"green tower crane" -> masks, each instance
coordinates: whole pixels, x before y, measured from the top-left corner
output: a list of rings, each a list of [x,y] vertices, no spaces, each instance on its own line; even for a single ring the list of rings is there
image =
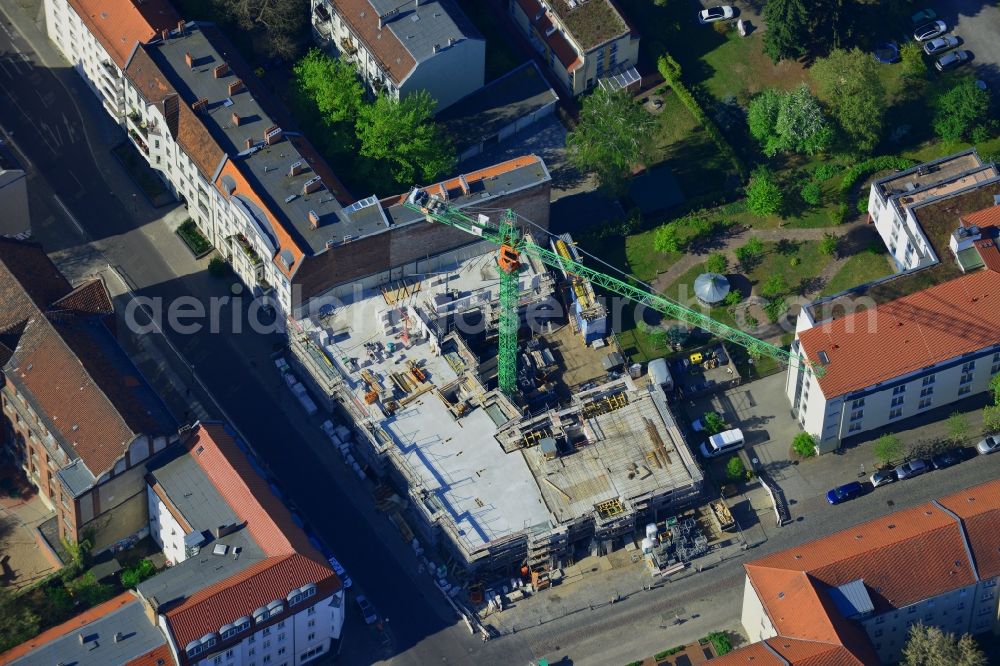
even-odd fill
[[[752,355],[767,356],[792,365],[808,365],[820,377],[824,369],[778,346],[765,342],[643,288],[600,272],[530,241],[516,223],[515,214],[509,208],[501,214],[499,223],[493,223],[485,214],[472,218],[446,201],[415,186],[404,203],[405,207],[423,215],[427,221],[441,223],[499,245],[497,264],[500,271],[498,377],[499,388],[509,396],[516,392],[519,279],[521,254],[537,259],[548,266],[587,280],[601,288],[649,308],[669,318],[678,320],[711,333],[726,341],[746,348]]]

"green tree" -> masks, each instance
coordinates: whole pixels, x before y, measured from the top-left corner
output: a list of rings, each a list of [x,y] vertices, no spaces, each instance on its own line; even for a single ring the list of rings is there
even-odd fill
[[[711,253],[705,262],[705,270],[712,273],[725,274],[728,267],[728,262],[725,256],[721,253]]]
[[[801,432],[794,437],[792,443],[792,448],[795,453],[802,457],[811,457],[816,454],[815,443],[813,436],[805,432]]]
[[[578,169],[595,172],[600,186],[614,193],[623,193],[634,165],[649,162],[656,121],[623,90],[613,92],[599,86],[583,100],[578,125],[568,134],[566,142],[570,160]]]
[[[933,122],[934,131],[943,141],[956,141],[969,137],[974,129],[985,125],[990,116],[990,94],[979,88],[972,77],[965,77],[948,90],[937,97],[934,103],[935,111]]]
[[[1000,406],[996,405],[984,407],[983,414],[983,418],[984,428],[987,433],[1000,432]]]
[[[707,411],[702,418],[702,423],[707,433],[711,435],[721,432],[726,429],[727,425],[721,415],[714,411]]]
[[[5,651],[29,639],[38,634],[40,627],[40,619],[34,612],[7,587],[0,587],[0,653]]]
[[[828,104],[843,130],[857,149],[863,152],[870,152],[880,141],[883,128],[886,103],[885,91],[877,72],[876,63],[870,54],[855,48],[851,50],[835,49],[825,58],[818,59],[809,71],[817,85],[820,96]]]
[[[392,176],[401,185],[412,184],[419,181],[434,182],[439,176],[452,169],[456,161],[453,144],[445,138],[440,128],[432,119],[436,102],[426,91],[421,90],[410,94],[398,101],[380,93],[373,104],[362,105],[358,111],[356,129],[360,144],[360,154],[367,157],[388,162]]]
[[[739,456],[733,456],[727,461],[726,468],[726,474],[729,479],[735,481],[744,479],[746,475],[746,469],[742,461]]]
[[[96,579],[93,573],[89,572],[66,584],[66,588],[72,597],[87,607],[92,607],[107,600],[114,594],[114,590],[110,585],[99,583]]]
[[[761,288],[760,292],[763,297],[770,299],[774,299],[782,296],[788,293],[788,286],[784,277],[779,274],[772,274]]]
[[[683,346],[691,336],[691,330],[684,326],[680,325],[673,325],[668,328],[666,332],[669,343],[676,346]]]
[[[825,232],[820,242],[820,251],[824,254],[831,257],[836,256],[839,245],[839,237],[831,232]]]
[[[786,58],[797,59],[807,54],[810,49],[816,8],[805,0],[768,0],[764,6],[763,17],[768,29],[764,35],[764,51],[775,63]]]
[[[727,294],[723,300],[723,304],[728,307],[732,307],[738,304],[742,300],[742,296],[739,291],[734,289],[727,293]]]
[[[814,180],[810,180],[801,187],[800,196],[804,202],[812,206],[818,206],[822,201],[822,187],[819,181]]]
[[[147,559],[142,559],[133,567],[124,571],[120,575],[122,586],[126,588],[134,588],[143,581],[155,575],[156,571],[155,567],[151,561]]]
[[[313,48],[301,59],[295,65],[293,69],[297,91],[308,98],[316,107],[325,123],[329,125],[342,122],[355,122],[362,103],[364,88],[353,67],[341,59],[332,57],[319,49]]]
[[[901,66],[901,72],[903,79],[914,82],[926,79],[927,73],[927,68],[924,59],[924,53],[919,43],[912,41],[906,41],[900,48]]]
[[[779,152],[792,152],[811,155],[826,150],[832,143],[833,131],[818,101],[804,84],[789,92],[766,91],[750,102],[748,113],[748,122],[751,133],[761,144],[765,155],[772,156]]]
[[[971,430],[968,422],[965,416],[959,412],[953,412],[946,421],[946,424],[949,438],[954,444],[959,445],[964,443]]]
[[[938,627],[926,626],[919,622],[911,626],[906,644],[903,649],[903,666],[987,666],[987,659],[972,636],[965,634],[957,640],[954,634],[945,632]]]
[[[308,15],[301,2],[286,0],[212,0],[212,5],[241,29],[257,33],[261,39],[253,41],[262,43],[268,55],[273,55],[286,59],[291,59],[301,51]]]
[[[783,193],[770,170],[765,167],[759,167],[752,174],[749,183],[745,189],[748,210],[753,214],[760,217],[778,214],[782,208],[784,201]]]
[[[889,434],[885,434],[877,439],[873,445],[873,453],[878,461],[884,466],[896,461],[902,457],[904,450],[903,444],[896,436]]]
[[[680,245],[677,227],[674,223],[666,223],[656,229],[653,236],[653,247],[657,252],[666,253],[676,253],[680,251]]]
[[[763,243],[758,237],[751,237],[744,245],[737,248],[734,253],[744,271],[749,271],[760,261],[763,256]]]
[[[1000,405],[1000,372],[991,378],[988,385],[989,389],[993,396],[993,400],[995,405]]]

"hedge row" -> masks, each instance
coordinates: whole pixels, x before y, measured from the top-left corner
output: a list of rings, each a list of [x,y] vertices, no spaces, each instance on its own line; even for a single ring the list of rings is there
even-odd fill
[[[880,156],[865,160],[854,165],[846,170],[840,186],[841,193],[847,195],[862,178],[879,171],[890,169],[904,170],[916,165],[916,161],[897,156]]]
[[[719,150],[731,163],[743,181],[747,180],[749,175],[747,167],[723,135],[717,125],[706,113],[694,96],[681,80],[681,67],[669,54],[663,54],[658,60],[658,70],[680,100],[692,115],[702,126],[709,135]]]

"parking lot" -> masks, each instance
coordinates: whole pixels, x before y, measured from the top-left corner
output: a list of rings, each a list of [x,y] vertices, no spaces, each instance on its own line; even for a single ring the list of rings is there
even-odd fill
[[[988,2],[984,0],[945,0],[929,4],[937,13],[940,19],[946,21],[952,33],[962,38],[962,44],[959,48],[967,49],[973,53],[972,69],[976,77],[987,81],[995,97],[1000,86],[1000,6],[995,2]]]

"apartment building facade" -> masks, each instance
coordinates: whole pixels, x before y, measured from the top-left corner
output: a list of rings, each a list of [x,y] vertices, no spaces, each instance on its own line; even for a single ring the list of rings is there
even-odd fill
[[[485,66],[485,41],[453,0],[310,0],[312,33],[317,44],[353,64],[371,90],[398,99],[420,90],[426,90],[437,102],[437,111],[442,110],[483,86]]]
[[[176,29],[180,18],[168,0],[145,0],[141,2],[93,0],[45,0],[44,5],[49,38],[78,72],[101,101],[103,107],[119,124],[123,124],[126,112],[124,71],[125,65],[136,43],[143,43],[157,37],[163,29]]]
[[[635,69],[638,58],[639,35],[633,31],[613,0],[508,0],[508,12],[535,50],[540,53],[557,80],[575,97],[591,89],[603,79],[617,78],[637,85],[640,77]]]
[[[337,576],[257,470],[232,432],[221,423],[197,423],[185,432],[182,444],[155,455],[145,465],[151,532],[168,556],[169,567],[129,591],[1,655],[0,661],[13,664],[62,663],[256,666],[310,663],[330,654],[341,636],[345,612],[343,588]],[[181,557],[174,557],[167,551],[164,530],[176,529],[183,533]]]
[[[145,460],[177,441],[176,423],[118,344],[109,324],[114,315],[110,297],[99,278],[73,288],[50,262],[39,245],[0,238],[0,287],[5,295],[5,310],[0,322],[3,382],[1,393],[5,450],[36,485],[42,502],[56,515],[59,537],[75,544],[87,537],[97,553],[117,543],[144,536],[148,529],[143,477]]]
[[[899,660],[911,626],[919,622],[959,635],[998,630],[998,585],[1000,566],[992,524],[1000,517],[1000,482],[992,481],[907,510],[902,510],[820,539],[747,563],[742,623],[752,644],[712,663],[745,663],[750,656],[761,655],[754,663],[773,664],[807,663],[819,654],[827,658],[823,663],[889,664]]]

